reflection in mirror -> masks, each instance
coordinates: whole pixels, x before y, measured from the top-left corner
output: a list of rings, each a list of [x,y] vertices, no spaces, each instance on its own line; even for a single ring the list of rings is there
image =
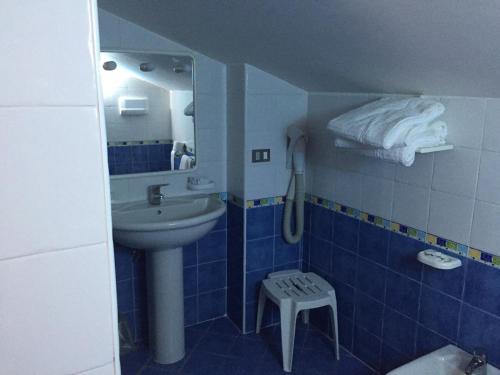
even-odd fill
[[[158,54],[149,54],[125,52],[101,52],[101,79],[104,99],[106,127],[108,144],[108,159],[110,175],[181,170],[194,168],[196,164],[194,117],[193,72],[193,59],[188,56],[177,56]]]

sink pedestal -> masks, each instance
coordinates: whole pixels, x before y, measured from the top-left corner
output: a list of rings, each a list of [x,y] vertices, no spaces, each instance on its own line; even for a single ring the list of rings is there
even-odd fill
[[[224,202],[215,195],[194,195],[188,197],[168,198],[159,205],[152,205],[147,201],[125,203],[113,206],[113,240],[126,247],[145,250],[147,283],[150,346],[154,361],[163,364],[170,364],[181,360],[185,356],[184,327],[183,254],[182,246],[193,243],[209,233],[226,210]]]
[[[162,249],[146,250],[146,257],[149,325],[149,339],[154,361],[161,364],[169,364],[181,360],[185,354],[184,327],[183,269],[183,261],[182,246],[172,249]]]

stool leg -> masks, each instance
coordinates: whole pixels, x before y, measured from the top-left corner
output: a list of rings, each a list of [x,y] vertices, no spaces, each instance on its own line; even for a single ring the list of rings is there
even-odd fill
[[[292,370],[293,357],[296,322],[297,313],[291,304],[282,304],[280,307],[281,329],[282,352],[283,362],[283,368],[285,372],[291,372]]]
[[[332,297],[332,301],[330,304],[331,321],[332,325],[332,329],[334,337],[335,343],[335,349],[336,359],[339,360],[339,344],[338,325],[338,321],[337,306],[336,299],[333,295]]]
[[[301,312],[302,318],[302,320],[304,324],[308,325],[309,323],[309,310],[304,310]]]
[[[263,315],[265,307],[266,300],[266,296],[263,285],[260,289],[259,295],[258,306],[257,316],[256,329],[256,334],[260,333]]]

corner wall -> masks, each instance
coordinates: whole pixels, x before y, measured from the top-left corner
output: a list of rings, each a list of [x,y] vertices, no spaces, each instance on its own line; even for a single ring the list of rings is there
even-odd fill
[[[118,341],[113,256],[111,236],[109,184],[105,148],[106,140],[96,62],[99,39],[97,35],[97,9],[95,1],[70,2],[50,0],[44,2],[32,1],[4,3],[0,17],[5,27],[0,35],[0,43],[8,53],[9,58],[0,63],[2,82],[0,89],[0,149],[3,156],[1,169],[4,183],[0,187],[1,206],[0,233],[2,240],[2,251],[0,255],[1,337],[0,348],[3,374],[119,374]]]
[[[256,307],[256,294],[262,280],[271,272],[287,268],[301,268],[301,244],[290,246],[285,243],[281,236],[281,225],[283,206],[283,196],[286,192],[291,173],[286,167],[287,127],[293,124],[304,124],[307,110],[307,96],[306,92],[250,65],[230,65],[228,69],[228,134],[229,166],[228,183],[233,215],[229,215],[229,252],[233,257],[228,264],[229,296],[228,305],[230,309],[229,315],[245,333],[255,331]],[[252,163],[252,149],[271,149],[271,162]],[[277,323],[278,316],[270,307],[264,319],[265,324]]]

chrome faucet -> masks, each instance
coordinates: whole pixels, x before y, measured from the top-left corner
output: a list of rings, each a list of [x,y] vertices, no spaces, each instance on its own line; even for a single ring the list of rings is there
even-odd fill
[[[161,194],[161,189],[163,186],[167,186],[170,184],[156,184],[158,185],[154,185],[148,186],[148,200],[151,205],[160,205],[163,199],[167,198],[166,197],[162,192]]]
[[[475,349],[473,353],[473,357],[466,368],[465,373],[467,375],[487,375],[487,357],[483,350],[479,349]]]

